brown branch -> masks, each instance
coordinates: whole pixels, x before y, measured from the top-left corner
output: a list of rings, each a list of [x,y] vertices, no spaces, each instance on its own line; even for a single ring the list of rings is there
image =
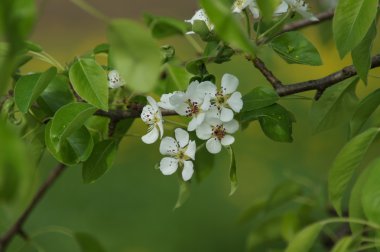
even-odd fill
[[[254,65],[262,74],[269,82],[275,90],[277,90],[283,87],[283,85],[281,81],[277,78],[274,75],[266,66],[264,62],[260,59],[256,57],[254,58],[248,57],[246,58],[254,64]]]
[[[0,239],[0,252],[5,252],[7,247],[11,241],[16,235],[20,235],[22,237],[27,240],[28,238],[27,234],[23,231],[23,225],[34,209],[41,200],[48,190],[61,174],[65,170],[66,166],[60,163],[51,173],[47,179],[42,185],[37,192],[29,205],[15,223]]]

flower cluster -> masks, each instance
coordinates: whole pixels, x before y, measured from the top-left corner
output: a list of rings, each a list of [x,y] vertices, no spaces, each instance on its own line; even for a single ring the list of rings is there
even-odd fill
[[[144,143],[150,144],[161,138],[160,150],[161,154],[170,156],[162,158],[159,168],[164,175],[169,175],[174,173],[178,168],[182,169],[182,178],[186,181],[192,178],[193,170],[193,164],[192,160],[195,160],[196,145],[195,141],[189,140],[189,132],[195,131],[197,137],[201,140],[205,140],[206,148],[210,153],[215,154],[220,152],[223,146],[228,146],[234,143],[235,139],[231,134],[235,133],[239,128],[239,123],[234,119],[234,115],[240,112],[243,106],[242,96],[240,92],[236,91],[240,81],[234,76],[230,74],[223,74],[220,89],[213,83],[209,81],[194,81],[190,83],[186,91],[178,91],[171,93],[162,95],[158,103],[150,96],[147,97],[148,104],[143,109],[141,116],[142,121],[149,126],[147,134],[141,138]],[[164,133],[163,120],[161,109],[170,110],[175,111],[178,115],[186,117],[190,119],[186,130],[179,128],[175,129],[175,139],[171,137],[166,137],[162,138]]]

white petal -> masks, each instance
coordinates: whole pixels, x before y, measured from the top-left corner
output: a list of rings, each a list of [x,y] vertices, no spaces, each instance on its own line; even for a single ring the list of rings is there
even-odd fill
[[[159,150],[162,155],[175,155],[177,152],[178,154],[178,144],[176,140],[174,138],[170,137],[166,137],[162,139],[160,145]]]
[[[223,107],[222,107],[220,115],[220,120],[224,122],[228,122],[232,120],[234,115],[233,111],[230,109]]]
[[[162,138],[164,134],[164,128],[162,119],[160,120],[156,123],[156,125],[158,128],[160,132],[160,138]]]
[[[221,150],[221,145],[220,141],[216,138],[213,138],[209,139],[206,143],[206,147],[209,152],[213,154],[219,153]]]
[[[120,76],[118,71],[114,70],[113,70],[108,73],[108,79],[109,87],[112,88],[117,88],[125,84],[123,79]]]
[[[278,9],[276,9],[274,14],[277,15],[283,14],[287,12],[288,10],[288,5],[287,3],[283,1],[277,8]]]
[[[207,94],[204,98],[203,102],[201,106],[201,110],[205,111],[209,110],[209,109],[211,106],[211,99],[210,95]]]
[[[235,112],[239,113],[243,106],[243,102],[241,93],[239,92],[234,92],[231,96],[227,101],[227,103]]]
[[[163,94],[160,99],[160,102],[158,102],[158,106],[164,109],[173,110],[174,110],[174,106],[170,103],[170,99],[173,95],[173,93],[168,93],[170,94]]]
[[[177,171],[178,165],[178,160],[174,158],[166,157],[165,157],[161,160],[160,165],[160,167],[159,168],[164,175],[170,175]]]
[[[187,130],[190,131],[194,131],[199,125],[198,120],[197,122],[197,117],[193,117],[191,121],[189,122]]]
[[[190,180],[194,172],[193,165],[192,161],[186,161],[185,160],[184,165],[182,172],[182,177],[184,181],[186,181]]]
[[[199,85],[199,82],[198,81],[194,81],[190,83],[186,91],[186,96],[187,98],[191,98],[191,99],[199,96],[198,92],[197,94],[197,89]]]
[[[229,135],[226,135],[222,138],[221,143],[224,146],[228,146],[234,143],[235,139],[233,136]]]
[[[185,103],[182,103],[175,107],[175,111],[180,115],[182,116],[186,116],[191,115],[191,109],[189,105]]]
[[[194,160],[195,160],[196,146],[196,145],[195,141],[190,141],[187,148],[185,152],[185,155],[189,157]]]
[[[175,137],[177,141],[178,142],[180,147],[183,148],[189,143],[189,136],[188,132],[180,128],[176,128],[178,129],[175,129]]]
[[[237,121],[233,119],[229,122],[227,122],[223,124],[225,129],[227,133],[234,133],[239,129],[239,125],[238,121]]]
[[[198,125],[202,124],[205,118],[206,114],[207,113],[202,112],[200,114],[199,112],[197,116],[196,114],[197,125]]]
[[[196,130],[196,134],[198,138],[202,140],[206,140],[210,138],[212,134],[212,129],[210,125],[206,123],[202,123],[204,124],[199,125]]]
[[[173,106],[175,107],[179,105],[184,103],[186,99],[186,96],[184,92],[183,92],[178,91],[173,94],[173,95],[169,97],[169,103]]]
[[[200,92],[203,96],[208,95],[211,97],[215,97],[216,93],[217,93],[217,89],[215,85],[212,82],[208,81],[203,81],[205,82],[201,82],[198,87],[198,92]]]
[[[152,106],[151,105],[148,105],[144,106],[141,114],[141,118],[145,124],[146,124],[150,125],[154,123],[155,112],[156,112]]]
[[[147,144],[151,144],[155,142],[158,139],[159,135],[159,130],[155,127],[153,127],[151,131],[150,131],[145,135],[141,137],[143,138],[141,138],[143,142]]]
[[[220,114],[219,109],[215,106],[213,105],[206,113],[206,118],[220,118]]]
[[[255,20],[256,19],[260,17],[260,12],[258,8],[254,5],[250,5],[249,8]]]
[[[151,96],[147,96],[147,99],[149,103],[153,108],[153,109],[157,111],[159,109],[157,103]]]
[[[222,89],[222,93],[225,94],[230,94],[234,92],[237,88],[239,84],[239,80],[234,75],[228,74],[224,74],[222,78],[221,85]]]

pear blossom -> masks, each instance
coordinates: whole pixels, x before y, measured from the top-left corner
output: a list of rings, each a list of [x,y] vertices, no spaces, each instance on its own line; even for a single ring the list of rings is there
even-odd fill
[[[252,14],[255,19],[258,18],[259,18],[260,15],[259,10],[257,4],[255,0],[236,0],[233,5],[233,13],[241,13],[244,9],[248,7]]]
[[[207,114],[208,116],[217,118],[224,122],[228,122],[232,120],[234,116],[234,112],[239,113],[243,106],[242,95],[241,93],[236,91],[239,84],[239,80],[234,75],[228,74],[224,74],[222,78],[221,85],[221,89],[217,91],[211,95],[213,99],[211,107]]]
[[[205,94],[205,90],[208,90],[208,93],[214,93],[216,89],[215,85],[209,81],[199,83],[198,81],[192,81],[185,92],[175,92],[169,99],[170,103],[178,114],[183,116],[192,117],[192,120],[189,122],[187,130],[190,131],[194,131],[204,120],[206,116],[206,113],[209,109],[211,105],[211,98],[209,94]],[[199,88],[202,83],[202,89]]]
[[[141,114],[141,118],[145,124],[149,125],[148,132],[148,133],[141,138],[143,142],[147,144],[151,144],[155,142],[159,137],[160,135],[162,139],[163,133],[163,120],[161,112],[156,102],[152,97],[148,96],[147,95],[147,100],[149,104],[145,106],[144,107]]]
[[[113,88],[118,88],[124,85],[125,83],[125,82],[122,78],[117,70],[113,70],[108,73],[108,84],[110,88],[115,89]]]
[[[189,136],[188,132],[178,127],[175,131],[175,139],[171,137],[166,137],[162,139],[159,150],[162,155],[167,155],[170,157],[165,157],[161,160],[159,168],[164,175],[170,175],[176,172],[178,168],[182,169],[182,177],[184,181],[190,180],[194,172],[193,166],[193,162],[190,160],[195,160],[196,145],[195,141],[189,141]]]
[[[193,25],[196,20],[197,20],[205,22],[206,25],[211,32],[214,28],[214,26],[210,21],[204,9],[199,9],[190,20],[185,20],[185,22],[191,23]],[[186,33],[189,34],[194,34],[193,30]]]
[[[215,154],[221,151],[222,146],[228,146],[234,143],[235,139],[231,134],[236,132],[239,128],[239,123],[234,119],[228,122],[223,122],[216,118],[207,118],[205,122],[203,123],[197,128],[196,133],[197,137],[203,140],[207,140],[206,144],[206,148],[210,153]]]
[[[305,18],[315,21],[318,21],[318,17],[317,19],[313,14],[309,12],[309,7],[307,3],[303,0],[284,0],[282,4],[281,3],[281,7],[280,11],[287,12],[288,10],[288,8],[298,13]]]
[[[158,106],[161,108],[169,110],[174,110],[174,106],[170,103],[170,97],[171,97],[176,93],[179,91],[175,91],[177,92],[167,94],[163,94],[161,97],[159,103],[158,101]]]

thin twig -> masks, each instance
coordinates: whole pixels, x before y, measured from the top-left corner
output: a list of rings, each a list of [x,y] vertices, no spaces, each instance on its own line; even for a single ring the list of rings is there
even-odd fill
[[[246,58],[254,64],[254,65],[262,74],[269,82],[275,90],[277,90],[283,87],[283,85],[281,81],[276,77],[274,75],[266,66],[264,62],[260,59],[256,57],[254,58],[248,57]]]

